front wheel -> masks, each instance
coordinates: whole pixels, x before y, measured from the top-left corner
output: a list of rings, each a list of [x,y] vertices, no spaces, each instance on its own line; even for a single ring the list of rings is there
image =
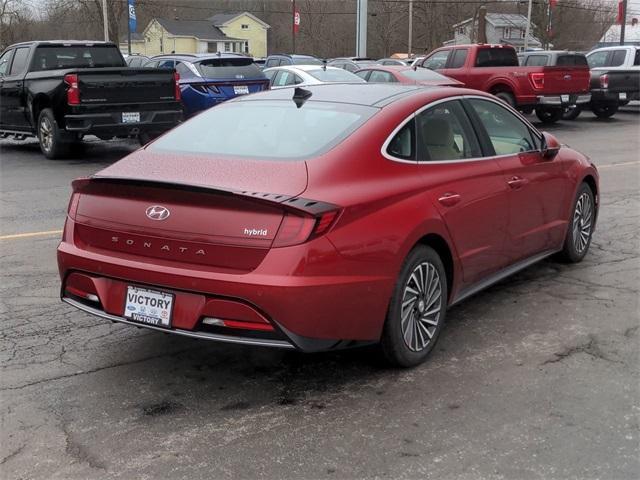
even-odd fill
[[[388,362],[395,366],[410,367],[423,363],[433,348],[443,327],[447,305],[447,279],[443,264],[437,253],[430,247],[420,245],[413,249],[405,260],[391,300],[381,340],[382,350]]]
[[[593,113],[599,118],[604,119],[612,117],[618,110],[618,104],[600,104],[598,105],[593,105],[592,108]]]
[[[551,124],[555,123],[562,118],[563,110],[558,108],[538,107],[535,110],[536,115],[540,121],[546,124]]]
[[[595,215],[596,211],[595,204],[594,195],[591,189],[586,183],[582,183],[576,195],[565,241],[562,250],[559,255],[561,260],[572,263],[580,262],[585,256],[589,248],[591,242],[595,221]]]

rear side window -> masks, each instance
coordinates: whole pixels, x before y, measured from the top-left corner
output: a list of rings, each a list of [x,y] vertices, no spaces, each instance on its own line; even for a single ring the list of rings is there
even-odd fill
[[[29,48],[23,48],[17,48],[15,52],[13,61],[11,67],[10,74],[15,75],[23,72],[25,69],[27,63],[27,59],[29,51]]]
[[[206,111],[173,129],[147,147],[153,151],[167,151],[227,157],[239,157],[255,159],[266,159],[289,160],[304,159],[324,153],[346,138],[377,112],[375,108],[361,105],[314,102],[312,98],[299,108],[293,100],[248,100],[227,102]]]
[[[36,50],[32,67],[32,71],[38,71],[73,68],[125,67],[126,63],[117,48],[112,46],[56,46],[41,45]]]
[[[623,65],[626,57],[626,50],[615,50],[610,58],[609,63],[608,61],[608,66],[612,66],[614,67]]]
[[[585,56],[583,55],[558,55],[556,65],[559,66],[584,66],[589,67]]]
[[[458,49],[454,51],[450,66],[447,68],[459,68],[463,67],[466,61],[468,53],[468,49]]]
[[[386,150],[387,154],[393,157],[405,160],[415,160],[416,156],[415,152],[416,148],[415,129],[415,119],[412,119],[404,125],[396,134],[390,142]]]
[[[233,79],[256,78],[265,78],[259,67],[255,64],[251,58],[215,58],[203,60],[195,64],[201,75],[206,78],[228,78]]]
[[[508,66],[519,66],[517,54],[512,48],[482,48],[477,51],[476,67],[485,67]]]
[[[548,62],[549,59],[547,55],[531,55],[526,58],[524,65],[527,66],[545,66],[549,63]]]

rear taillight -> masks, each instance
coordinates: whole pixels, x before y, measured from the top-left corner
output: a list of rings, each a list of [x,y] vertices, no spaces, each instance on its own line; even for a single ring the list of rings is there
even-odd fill
[[[609,78],[608,74],[604,74],[600,76],[600,84],[601,88],[606,89],[610,88],[609,87]]]
[[[73,190],[68,206],[68,216],[74,221],[76,216],[81,192],[84,187],[91,181],[87,178],[80,178],[72,181],[72,190]]]
[[[530,79],[532,84],[535,89],[540,90],[544,88],[544,75],[546,74],[539,72],[535,73],[530,73]]]
[[[331,210],[314,216],[287,212],[284,217],[273,243],[271,247],[281,247],[297,245],[327,233],[334,224],[340,210]]]
[[[78,83],[78,74],[68,74],[64,76],[64,81],[67,86],[68,84],[67,93],[67,103],[70,105],[80,105],[80,93]]]
[[[207,94],[211,92],[218,94],[220,93],[219,88],[214,85],[198,84],[194,84],[190,86],[199,92]]]
[[[181,100],[181,95],[180,82],[179,84],[180,77],[179,73],[175,72],[173,73],[174,85],[174,94],[176,102]]]

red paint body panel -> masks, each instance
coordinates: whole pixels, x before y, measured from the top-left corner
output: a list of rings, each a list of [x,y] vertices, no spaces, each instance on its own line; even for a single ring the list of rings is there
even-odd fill
[[[417,89],[388,103],[346,139],[326,153],[311,159],[276,162],[269,160],[219,159],[140,150],[96,175],[96,179],[121,179],[125,184],[100,185],[103,180],[91,180],[73,204],[77,205],[75,219],[68,216],[57,256],[64,294],[65,285],[96,294],[105,312],[121,317],[128,284],[174,293],[173,326],[186,330],[197,329],[203,316],[273,326],[286,332],[298,348],[296,336],[312,339],[378,341],[382,331],[391,295],[404,259],[414,246],[427,236],[441,238],[452,256],[450,303],[460,292],[533,252],[556,250],[562,246],[573,198],[580,182],[589,174],[597,184],[597,170],[580,154],[564,147],[553,161],[521,156],[442,163],[396,162],[382,155],[381,147],[397,126],[417,110],[433,101],[459,95],[490,95],[453,87]],[[290,199],[299,196],[340,208],[328,232],[301,244],[275,248],[271,246]],[[158,223],[145,217],[145,207],[158,204],[169,208],[172,216]],[[518,192],[509,188],[507,182],[515,172],[529,180]],[[262,239],[242,233],[247,221],[268,232]],[[449,206],[438,200],[450,192],[460,195],[460,201]],[[260,198],[259,191],[283,197]],[[156,243],[169,246],[169,250],[155,250]],[[197,256],[192,249],[205,249],[206,255]],[[287,95],[281,90],[258,95]],[[367,88],[343,85],[339,88]],[[203,188],[184,187],[190,183]]]

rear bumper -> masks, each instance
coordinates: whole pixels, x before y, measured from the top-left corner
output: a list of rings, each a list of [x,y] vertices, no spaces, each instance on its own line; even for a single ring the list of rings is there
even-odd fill
[[[594,89],[591,91],[592,97],[592,101],[596,103],[615,103],[621,101],[634,100],[640,98],[640,93],[637,91],[621,92],[615,91],[611,91],[607,89]]]
[[[543,95],[537,97],[537,104],[545,106],[555,106],[559,107],[581,105],[589,103],[591,99],[591,93],[586,94],[574,94],[552,95]]]
[[[170,129],[176,125],[181,121],[183,115],[182,110],[153,110],[151,111],[140,111],[140,122],[130,123],[124,123],[122,120],[122,111],[81,114],[75,114],[65,115],[64,120],[66,130],[72,132],[87,133],[97,133],[119,135],[127,135],[136,134],[140,132],[163,132]]]
[[[89,251],[78,247],[71,242],[73,222],[67,222],[65,238],[58,248],[58,263],[62,281],[61,296],[64,301],[87,312],[109,320],[191,337],[227,342],[283,348],[294,348],[307,352],[327,350],[379,341],[394,281],[390,278],[354,274],[352,266],[335,264],[345,261],[335,250],[329,241],[322,237],[300,246],[272,249],[254,271],[244,274],[213,272],[208,268],[173,262],[157,262],[153,259],[136,257],[105,251]],[[168,292],[176,296],[171,329],[140,324],[125,318],[125,295],[129,285]],[[244,322],[261,321],[273,327],[268,338],[249,329],[228,332],[205,325],[203,319],[212,317]],[[92,302],[84,302],[67,288],[74,273],[84,277],[87,291],[96,297]],[[301,263],[316,255],[319,267],[309,266],[308,271],[296,272]]]

